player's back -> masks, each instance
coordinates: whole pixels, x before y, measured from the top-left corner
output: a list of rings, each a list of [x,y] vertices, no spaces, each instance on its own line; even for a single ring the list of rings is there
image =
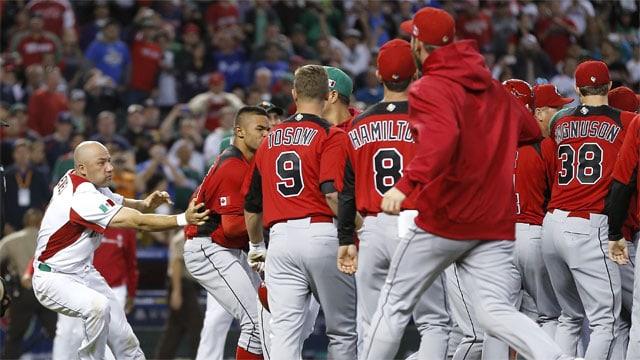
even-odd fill
[[[309,114],[296,114],[274,128],[260,146],[255,157],[255,167],[261,178],[262,184],[264,223],[269,226],[282,221],[316,216],[333,217],[333,213],[327,204],[321,186],[333,186],[333,182],[343,173],[339,164],[343,163],[346,155],[346,134],[341,130],[331,126],[329,122],[317,116]],[[335,189],[325,189],[324,193],[335,191]]]
[[[374,105],[355,118],[348,133],[350,165],[354,175],[355,181],[356,206],[361,215],[381,213],[380,206],[383,194],[394,186],[402,176],[403,170],[413,157],[415,152],[415,145],[410,126],[408,112],[408,101],[400,101],[398,102],[381,102]],[[403,207],[409,209],[414,206],[411,200],[403,204]]]
[[[605,105],[601,106],[591,106],[581,105],[558,112],[551,121],[550,132],[555,142],[556,148],[555,168],[557,169],[550,202],[548,207],[550,211],[556,209],[587,214],[592,213],[603,213],[605,198],[608,192],[616,159],[624,137],[624,129],[620,111]]]

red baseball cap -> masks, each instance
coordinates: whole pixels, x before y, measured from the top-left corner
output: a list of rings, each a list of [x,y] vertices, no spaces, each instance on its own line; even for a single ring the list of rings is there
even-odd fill
[[[393,39],[393,40],[386,42],[379,50],[377,61],[378,72],[384,81],[395,82],[409,79],[416,73],[416,67],[410,44],[407,41],[399,39]]]
[[[609,71],[607,65],[601,61],[590,60],[580,63],[575,70],[576,87],[598,86],[610,83]]]
[[[623,86],[621,86],[616,88],[609,91],[608,96],[608,102],[610,106],[620,110],[631,112],[637,112],[640,105],[640,101],[634,92],[630,88]]]
[[[526,82],[522,80],[518,79],[509,79],[502,83],[506,90],[522,103],[524,105],[528,105],[530,111],[533,111],[534,107],[534,94],[532,89],[530,85]]]
[[[436,46],[443,46],[449,44],[454,40],[455,32],[455,22],[452,16],[445,11],[437,8],[429,7],[424,7],[415,14],[412,20],[404,21],[400,26],[403,31],[411,35],[426,44]]]
[[[209,84],[210,86],[214,86],[221,85],[223,82],[224,84],[225,79],[223,74],[219,72],[215,72],[211,74],[209,78]]]
[[[192,23],[188,23],[183,29],[183,32],[184,34],[193,33],[199,34],[200,32],[200,28],[196,25]]]
[[[535,108],[549,107],[552,108],[558,108],[562,107],[567,104],[573,102],[573,98],[566,98],[561,96],[556,87],[552,84],[541,84],[543,85],[538,85],[533,88],[535,101]]]

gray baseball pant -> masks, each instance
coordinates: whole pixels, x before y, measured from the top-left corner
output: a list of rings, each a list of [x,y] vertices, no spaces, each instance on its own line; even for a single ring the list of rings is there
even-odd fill
[[[589,219],[578,217],[569,217],[567,211],[555,210],[545,216],[543,227],[543,258],[549,272],[552,285],[562,310],[556,333],[556,340],[564,352],[575,357],[584,314],[588,317],[591,332],[590,341],[585,354],[585,359],[619,359],[623,356],[614,352],[614,340],[617,334],[621,304],[621,281],[619,267],[608,258],[608,220],[607,215],[591,214]]]
[[[515,264],[521,275],[523,288],[533,299],[537,313],[537,322],[550,337],[554,338],[561,310],[560,306],[553,290],[549,274],[543,260],[542,251],[542,226],[520,223],[516,223]]]
[[[636,266],[634,261],[634,280],[633,297],[631,319],[631,327],[629,333],[629,341],[627,351],[627,360],[640,360],[640,266]],[[639,244],[636,244],[635,261],[640,260],[640,248]]]
[[[326,325],[326,334],[329,339],[328,352],[328,359],[347,359],[352,360],[357,358],[356,306],[356,293],[355,278],[338,271],[336,264],[336,257],[338,249],[337,229],[333,223],[311,223],[309,217],[280,223],[273,225],[270,231],[270,242],[266,262],[265,279],[268,290],[268,299],[272,317],[271,324],[272,334],[271,357],[279,359],[301,359],[301,341],[307,304],[309,295],[315,297],[324,311]]]
[[[379,305],[371,323],[371,327],[365,338],[363,359],[390,359],[397,353],[400,340],[417,301],[425,291],[449,265],[455,262],[458,268],[458,274],[468,288],[470,299],[469,303],[473,304],[478,322],[485,332],[509,344],[522,355],[530,359],[559,359],[562,355],[560,348],[528,317],[518,312],[510,302],[513,293],[519,286],[519,275],[513,261],[513,241],[450,240],[426,232],[414,226],[408,235],[402,239],[394,254],[387,279],[381,293]]]
[[[358,270],[356,274],[358,301],[358,321],[362,326],[362,333],[366,333],[376,309],[380,293],[388,273],[391,259],[400,240],[398,233],[398,216],[389,215],[381,213],[376,216],[368,216],[364,218],[363,226],[358,235],[360,240],[358,258]],[[450,327],[450,318],[448,312],[448,306],[444,286],[445,278],[443,273],[420,298],[413,311],[413,318],[421,337],[420,349],[418,353],[420,359],[442,359],[446,356]]]

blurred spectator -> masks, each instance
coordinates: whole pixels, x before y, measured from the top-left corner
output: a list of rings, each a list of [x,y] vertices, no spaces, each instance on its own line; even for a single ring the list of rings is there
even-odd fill
[[[62,49],[60,63],[60,67],[64,78],[70,88],[78,87],[82,74],[82,70],[84,69],[86,61],[78,45],[77,36],[74,32],[69,32],[64,35],[62,42]]]
[[[43,215],[41,209],[29,208],[20,219],[25,228],[4,237],[0,243],[0,266],[7,266],[9,274],[15,281],[12,294],[13,300],[8,315],[10,319],[4,343],[4,349],[1,354],[3,359],[20,359],[23,352],[22,345],[24,336],[31,325],[33,317],[37,317],[51,339],[55,336],[57,314],[47,309],[38,302],[32,290],[30,281],[19,281],[27,268],[31,266],[31,260],[35,251],[38,232]]]
[[[72,119],[68,112],[61,112],[58,117],[55,127],[55,131],[51,134],[45,137],[44,140],[46,152],[46,157],[50,168],[53,168],[57,159],[61,156],[70,151],[69,144],[71,136],[74,131],[74,127]]]
[[[560,74],[553,76],[550,81],[554,85],[555,85],[559,93],[564,97],[569,97],[573,98],[577,100],[578,96],[575,90],[575,79],[574,75],[577,64],[576,59],[572,57],[568,57],[561,66],[561,70]]]
[[[127,198],[136,198],[136,184],[135,182],[136,178],[135,167],[136,163],[133,154],[129,151],[119,151],[114,153],[112,157],[113,171],[113,176],[112,181],[115,192]]]
[[[196,151],[192,142],[186,139],[180,139],[174,143],[169,152],[169,161],[176,167],[177,173],[171,172],[166,174],[171,186],[173,186],[174,200],[174,208],[178,211],[185,211],[188,206],[189,199],[202,179],[204,170],[204,160],[202,154]]]
[[[68,103],[66,95],[58,91],[58,87],[61,82],[61,74],[59,68],[48,68],[45,74],[45,84],[30,97],[28,108],[29,115],[28,126],[37,131],[40,135],[45,136],[51,134],[54,130],[55,123],[60,112],[68,110]]]
[[[213,43],[217,50],[213,52],[213,62],[214,66],[224,77],[226,86],[224,91],[229,91],[236,86],[244,86],[248,85],[247,73],[248,69],[247,55],[235,33],[229,30],[222,30],[215,34],[213,39]]]
[[[267,27],[271,24],[279,24],[280,20],[274,10],[270,7],[269,0],[256,0],[251,8],[244,14],[243,29],[249,41],[250,48],[255,49],[259,48],[268,40],[274,40],[267,38]]]
[[[574,41],[574,37],[579,35],[578,30],[573,20],[562,13],[561,8],[562,5],[560,1],[551,1],[547,2],[539,2],[540,16],[535,27],[536,35],[539,40],[543,50],[548,54],[554,65],[561,61],[566,57],[568,47]]]
[[[170,173],[177,173],[177,171],[168,159],[166,147],[162,143],[157,143],[152,146],[149,151],[150,159],[136,165],[136,188],[138,193],[150,193],[156,190],[164,191],[168,191],[167,174]],[[174,178],[181,177],[178,173]]]
[[[518,21],[511,10],[510,3],[507,1],[500,1],[496,4],[496,8],[493,14],[491,25],[492,34],[491,41],[491,49],[493,53],[498,58],[505,54],[507,52],[507,48],[511,40],[518,30]]]
[[[115,84],[122,85],[126,83],[128,70],[131,61],[129,50],[126,44],[120,40],[120,24],[116,21],[112,19],[105,22],[100,37],[93,40],[87,49],[85,55],[88,61],[105,75],[112,79]]]
[[[237,109],[231,106],[226,106],[220,110],[220,126],[211,132],[209,134],[204,141],[204,145],[203,149],[205,162],[209,166],[213,163],[222,150],[221,148],[221,144],[224,138],[232,135],[235,117]]]
[[[211,3],[207,8],[205,15],[205,19],[207,26],[207,30],[210,35],[215,33],[215,31],[226,28],[236,26],[239,24],[239,20],[240,14],[238,8],[235,3],[235,1],[225,0],[219,0]]]
[[[476,40],[478,46],[481,51],[486,51],[492,40],[493,33],[491,17],[479,8],[479,0],[470,0],[464,2],[464,6],[462,6],[462,13],[456,18],[456,36],[462,39],[469,39]]]
[[[23,139],[31,141],[39,139],[41,135],[27,127],[28,118],[26,106],[21,103],[17,103],[10,106],[7,118],[8,127],[0,127],[1,150],[1,162],[6,165],[12,164],[13,160],[11,157],[13,144],[16,140]]]
[[[371,105],[378,102],[382,100],[383,96],[383,88],[377,77],[375,68],[370,67],[365,78],[365,86],[356,91],[354,95],[357,101],[361,101],[368,105]]]
[[[29,12],[26,8],[22,8],[17,11],[13,19],[13,23],[7,31],[6,33],[9,44],[11,40],[15,38],[17,34],[25,33],[29,30],[30,20],[30,16]]]
[[[609,40],[604,40],[600,47],[600,51],[602,56],[602,60],[606,63],[610,73],[611,81],[618,83],[624,83],[628,79],[629,75],[627,72],[626,66],[621,57],[620,52],[617,46]]]
[[[579,36],[585,32],[587,25],[588,19],[595,17],[596,14],[593,6],[589,0],[562,0],[557,2],[560,3],[560,7],[554,9],[565,14],[568,19],[575,25],[576,35]]]
[[[95,118],[101,111],[109,111],[116,109],[120,106],[120,98],[116,90],[116,84],[110,77],[106,76],[98,69],[95,68],[88,71],[85,77],[86,78],[83,89],[86,93],[87,97],[86,112],[89,118]]]
[[[159,106],[165,108],[170,108],[178,102],[177,88],[178,88],[176,76],[175,61],[175,54],[170,48],[171,39],[169,33],[166,31],[161,31],[156,38],[157,41],[162,51],[162,59],[160,63],[161,70],[158,79],[158,92],[156,100]]]
[[[33,14],[39,15],[43,20],[45,30],[55,34],[59,37],[63,37],[65,33],[74,31],[75,21],[75,14],[70,2],[67,0],[30,0],[25,9],[29,10]]]
[[[138,163],[148,160],[149,157],[148,150],[154,142],[150,135],[146,126],[146,119],[143,113],[145,109],[140,105],[135,104],[129,106],[127,110],[127,126],[123,127],[120,133],[135,150],[135,162]]]
[[[37,139],[31,143],[30,152],[31,150],[31,161],[34,169],[38,172],[42,174],[46,180],[50,179],[51,168],[47,161],[46,146],[42,139]]]
[[[13,151],[14,164],[6,169],[6,208],[11,210],[6,212],[6,220],[5,233],[9,233],[15,230],[21,230],[23,217],[29,208],[43,209],[48,202],[50,197],[48,182],[44,175],[35,169],[31,161],[31,142],[21,139],[15,142]]]
[[[38,15],[33,15],[29,21],[29,26],[28,30],[15,34],[12,38],[10,47],[11,51],[17,51],[20,55],[22,59],[22,66],[26,68],[30,65],[42,62],[44,54],[50,53],[55,54],[55,59],[60,59],[61,43],[60,38],[56,35],[43,29],[44,23],[43,18]]]
[[[12,62],[8,63],[3,63],[0,69],[0,99],[11,104],[22,101],[23,97],[25,96],[25,92],[20,81],[18,81],[16,65]]]
[[[186,268],[183,256],[185,239],[183,231],[179,231],[170,239],[169,252],[169,263],[167,273],[169,283],[167,300],[170,311],[164,331],[159,340],[154,357],[158,359],[173,359],[182,340],[186,341],[189,358],[195,358],[200,337],[200,331],[203,321],[203,314],[198,302],[199,284],[191,277]]]
[[[633,58],[626,63],[626,67],[630,77],[632,83],[637,89],[640,84],[640,43],[634,47]]]
[[[288,109],[293,102],[292,95],[291,91],[293,87],[293,74],[288,73],[281,77],[278,81],[274,87],[274,93],[272,97],[272,103],[281,109]]]
[[[205,123],[205,127],[208,131],[212,131],[219,126],[220,109],[226,106],[230,105],[238,108],[242,106],[242,102],[235,94],[229,93],[224,91],[225,87],[225,78],[220,72],[212,73],[209,79],[209,91],[198,95],[189,101],[189,108],[193,114],[204,114],[206,118]]]
[[[132,67],[131,68],[131,76],[127,101],[127,105],[140,103],[151,96],[157,85],[157,79],[160,69],[160,65],[163,53],[158,43],[154,40],[157,32],[156,26],[151,18],[144,18],[141,24],[141,31],[135,37],[131,50]]]
[[[304,29],[300,24],[296,24],[293,28],[291,36],[291,41],[293,53],[305,59],[315,59],[317,58],[315,50],[310,46],[308,44],[306,36]]]
[[[536,83],[536,79],[540,77],[545,78],[551,78],[556,72],[548,56],[540,47],[535,36],[528,34],[521,39],[516,54],[517,61],[513,67],[513,78],[522,79],[531,84]]]
[[[98,114],[96,127],[97,133],[90,138],[90,140],[99,142],[106,146],[111,145],[115,146],[118,150],[128,150],[130,146],[129,142],[123,137],[116,133],[116,118],[114,113],[109,111],[103,111]]]
[[[368,26],[370,37],[369,45],[373,48],[378,48],[391,39],[393,35],[395,35],[397,28],[390,13],[389,15],[387,6],[381,1],[369,1],[367,4]]]
[[[255,72],[253,84],[254,84],[253,89],[259,93],[260,101],[270,101],[272,95],[271,86],[273,83],[273,78],[272,71],[265,67],[260,67]],[[258,103],[257,102],[250,102],[252,103]]]
[[[274,43],[268,43],[264,49],[265,59],[257,62],[255,66],[256,74],[259,69],[264,68],[270,70],[272,77],[271,76],[272,84],[278,78],[289,72],[289,64],[285,61],[282,60],[282,53],[281,49],[278,44]],[[256,77],[258,76],[254,74]]]
[[[27,67],[25,72],[26,82],[24,89],[26,94],[23,102],[28,104],[28,99],[41,87],[44,81],[44,68],[39,64],[34,64]]]
[[[109,20],[110,12],[109,8],[108,3],[96,2],[93,8],[93,19],[89,22],[84,25],[80,30],[80,36],[79,43],[82,50],[86,50],[89,45],[98,35],[101,29],[103,29],[106,24]]]
[[[197,42],[191,51],[183,51],[177,60],[180,64],[178,69],[181,81],[178,83],[180,101],[187,102],[193,97],[200,93],[206,91],[210,73],[214,68],[213,61],[207,56],[205,44],[201,42]]]
[[[362,37],[361,32],[355,29],[348,29],[345,34],[345,38],[343,44],[338,41],[333,43],[334,49],[340,57],[340,67],[355,78],[367,71],[371,59],[371,55],[368,48],[361,40]]]
[[[153,99],[149,98],[144,101],[143,116],[144,114],[146,127],[153,132],[157,131],[160,125],[161,110]]]
[[[53,186],[63,177],[66,172],[74,168],[73,150],[80,143],[85,140],[85,136],[80,133],[74,133],[71,137],[69,144],[70,151],[63,155],[58,158],[55,163],[52,169],[51,184]]]
[[[80,89],[74,89],[70,92],[69,101],[69,115],[76,132],[87,134],[92,133],[93,129],[93,125],[85,113],[86,105],[86,95],[84,91]]]

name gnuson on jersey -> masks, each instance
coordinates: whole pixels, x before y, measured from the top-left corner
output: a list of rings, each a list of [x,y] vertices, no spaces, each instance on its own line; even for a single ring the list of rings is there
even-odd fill
[[[349,138],[354,149],[358,149],[366,144],[379,141],[395,141],[414,142],[409,123],[408,121],[398,120],[381,120],[364,123],[356,126],[348,132]]]
[[[558,126],[555,131],[555,139],[557,144],[559,144],[564,140],[572,138],[582,138],[586,137],[597,138],[613,143],[622,129],[620,126],[611,123],[599,121],[590,121],[585,120],[581,121],[569,121]]]

